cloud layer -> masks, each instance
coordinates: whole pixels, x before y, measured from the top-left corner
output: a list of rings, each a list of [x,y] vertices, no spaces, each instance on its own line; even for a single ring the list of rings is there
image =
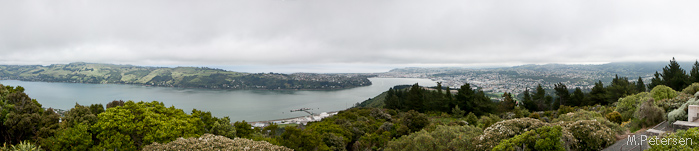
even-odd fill
[[[471,65],[475,64],[498,65],[510,65],[536,63],[577,63],[631,61],[665,61],[673,57],[686,61],[699,59],[699,3],[692,1],[501,1],[478,1],[464,0],[442,1],[406,0],[270,0],[198,1],[175,0],[161,1],[101,1],[75,0],[71,1],[1,1],[0,7],[0,64],[44,64],[73,62],[77,61],[146,65],[262,65],[269,66],[294,64],[309,65],[331,64],[390,65]]]

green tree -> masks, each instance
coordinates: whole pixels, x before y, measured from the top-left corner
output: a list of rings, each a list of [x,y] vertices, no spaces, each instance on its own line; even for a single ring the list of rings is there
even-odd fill
[[[406,105],[408,106],[408,110],[409,109],[415,110],[419,112],[424,112],[425,110],[425,101],[424,96],[422,92],[422,89],[416,82],[410,89],[408,92],[407,100],[406,101]]]
[[[454,117],[459,118],[463,117],[465,113],[465,111],[461,110],[457,104],[452,110],[452,113]],[[472,112],[471,113],[472,115]]]
[[[101,104],[91,104],[93,105],[89,105],[91,106],[89,107],[92,114],[97,115],[100,113],[104,112],[105,110],[103,105]]]
[[[585,99],[585,95],[579,87],[575,87],[577,88],[574,91],[572,97],[571,95],[571,100],[569,104],[572,106],[582,106],[588,104],[584,101]]]
[[[639,92],[645,92],[646,90],[646,86],[643,81],[643,80],[639,75],[638,81],[636,83],[636,91]]]
[[[540,111],[549,109],[550,103],[551,102],[546,99],[546,93],[541,84],[538,84],[536,91],[532,98],[533,98],[533,100],[537,105],[537,110],[532,110],[535,111]]]
[[[656,71],[653,78],[652,77],[651,81],[652,82],[647,85],[647,89],[652,89],[656,86],[660,85],[664,85],[665,83],[662,78],[660,74]]]
[[[554,89],[557,96],[558,96],[557,101],[561,102],[560,103],[560,105],[567,105],[567,104],[570,99],[570,94],[565,84],[562,84],[560,81],[558,84],[554,84]],[[557,107],[555,104],[554,107]]]
[[[607,89],[606,89],[601,81],[601,80],[594,84],[596,85],[591,89],[590,96],[590,104],[585,104],[588,105],[600,104],[604,105],[608,103],[606,100],[607,100],[606,96],[607,92]]]
[[[245,120],[241,121],[237,121],[233,124],[235,128],[236,134],[238,137],[247,138],[252,138],[252,134],[254,133],[254,128],[253,130],[252,125],[248,124]]]
[[[75,106],[64,114],[64,120],[63,122],[65,127],[73,127],[74,125],[83,124],[90,126],[94,125],[97,121],[97,115],[93,114],[92,113],[91,109],[85,106],[80,105],[76,103]]]
[[[532,98],[530,93],[527,87],[523,93],[523,104],[525,108],[531,111],[538,111],[537,105],[536,104]]]
[[[89,132],[91,127],[83,123],[78,124],[67,128],[57,132],[55,136],[49,138],[47,142],[42,145],[47,147],[51,150],[59,151],[60,150],[88,150],[93,146],[92,134]]]
[[[503,97],[503,100],[499,103],[499,107],[501,112],[508,112],[515,108],[516,103],[512,97],[513,96],[509,93],[505,92],[502,97]]]
[[[390,109],[396,109],[400,110],[402,109],[402,105],[399,98],[396,94],[396,90],[392,88],[389,88],[389,89],[386,96],[385,101],[385,108]]]
[[[629,81],[627,77],[621,77],[615,76],[615,78],[613,79],[611,84],[606,88],[607,90],[607,99],[609,100],[606,102],[610,104],[616,102],[620,98],[630,95],[635,94],[635,89],[636,91],[635,85],[632,85]]]
[[[200,131],[196,125],[200,119],[195,117],[191,117],[181,110],[173,107],[167,108],[160,102],[155,101],[149,102],[140,102],[126,101],[124,105],[110,108],[98,115],[98,120],[96,124],[91,127],[99,141],[97,146],[92,149],[103,150],[110,150],[114,149],[123,150],[137,150],[144,146],[154,142],[163,143],[168,142],[180,137],[197,137]]]
[[[676,62],[674,56],[673,58],[667,66],[663,68],[663,72],[661,75],[665,85],[675,90],[680,90],[689,85],[690,83],[689,78],[684,69],[683,70],[677,62]]]
[[[695,62],[691,70],[690,71],[690,82],[693,83],[699,82],[699,61],[695,61]]]

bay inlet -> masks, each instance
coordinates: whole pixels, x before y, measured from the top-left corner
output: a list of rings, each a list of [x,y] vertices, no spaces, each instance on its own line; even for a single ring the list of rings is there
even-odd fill
[[[28,95],[42,104],[42,107],[49,108],[49,107],[67,110],[74,107],[76,103],[83,105],[100,104],[105,105],[112,100],[155,101],[163,102],[167,106],[174,106],[190,114],[193,108],[205,111],[210,111],[214,116],[221,117],[228,116],[233,121],[260,121],[295,117],[307,115],[303,112],[289,112],[290,110],[302,108],[310,108],[312,112],[317,113],[343,110],[367,99],[374,97],[396,85],[407,85],[418,83],[422,86],[436,86],[435,82],[428,79],[400,78],[369,78],[373,85],[341,90],[223,90],[180,88],[116,84],[98,84],[64,83],[34,82],[11,80],[0,80],[0,84],[14,86],[18,85],[24,87]]]

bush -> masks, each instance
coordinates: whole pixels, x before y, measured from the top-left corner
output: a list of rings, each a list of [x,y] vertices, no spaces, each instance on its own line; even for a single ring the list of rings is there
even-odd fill
[[[535,113],[537,112],[533,113],[529,116],[530,118],[539,119],[540,117],[539,113]]]
[[[491,126],[493,124],[497,122],[501,121],[503,120],[499,117],[495,115],[491,114],[487,115],[487,116],[485,115],[481,116],[479,120],[478,121],[478,127],[484,129]]]
[[[695,98],[690,99],[681,106],[678,108],[668,113],[667,118],[670,123],[680,120],[685,120],[688,118],[687,111],[689,105],[699,105],[699,99]]]
[[[558,114],[559,116],[565,114],[569,113],[574,111],[574,108],[570,106],[567,106],[561,105],[559,109],[558,110]]]
[[[553,120],[552,124],[553,123],[560,122],[557,124],[563,124],[584,120],[593,120],[597,121],[618,134],[624,133],[625,129],[619,125],[608,120],[603,116],[599,113],[593,111],[589,111],[581,110],[579,111],[562,115],[559,115],[559,117]]]
[[[478,123],[478,119],[474,113],[469,113],[466,118],[466,122],[467,121],[469,125],[477,126],[478,125],[477,121]]]
[[[664,109],[661,108],[656,105],[652,99],[648,101],[647,101],[640,105],[634,115],[634,117],[641,120],[642,121],[640,126],[645,127],[649,127],[659,123],[665,120],[665,113]]]
[[[523,133],[529,130],[535,129],[541,127],[546,126],[549,124],[539,120],[530,118],[520,118],[518,119],[514,119],[502,121],[496,123],[485,129],[483,135],[478,137],[477,144],[481,144],[477,147],[479,151],[480,150],[490,150],[498,144],[502,140],[510,138]]]
[[[656,104],[660,107],[669,112],[670,111],[674,110],[680,107],[690,99],[695,97],[692,95],[691,95],[683,93],[678,93],[678,94],[675,98],[660,100],[656,100]]]
[[[518,135],[512,138],[501,141],[493,150],[501,151],[508,150],[506,151],[519,150],[536,150],[559,151],[564,151],[566,147],[564,146],[565,144],[562,140],[562,128],[559,126],[545,126],[534,130],[528,131],[520,135]]]
[[[386,150],[420,150],[418,151],[427,150],[474,150],[475,147],[472,139],[481,134],[482,134],[482,130],[473,126],[448,126],[438,125],[434,131],[430,132],[424,130],[390,141],[386,147]]]
[[[596,120],[582,120],[566,124],[565,125],[566,129],[574,136],[578,143],[572,145],[575,150],[601,150],[615,143],[614,131],[603,124]]]
[[[610,113],[609,113],[605,115],[605,119],[606,117],[609,121],[619,124],[621,124],[622,120],[621,119],[621,114],[619,112],[615,111]]]
[[[699,140],[699,128],[691,128],[687,130],[678,130],[674,133],[670,133],[662,138],[673,140],[674,140],[679,144],[675,144],[671,143],[663,145],[662,143],[650,143],[648,144],[652,147],[648,150],[651,151],[656,151],[679,150],[699,150],[699,143],[696,143],[692,141]],[[691,139],[691,141],[687,142],[685,143],[687,144],[680,144],[682,139],[686,140]],[[659,138],[655,137],[656,140]]]
[[[669,99],[673,98],[677,96],[677,91],[676,91],[669,87],[663,85],[659,85],[655,87],[650,91],[651,96],[654,100],[658,100]]]
[[[647,101],[647,100],[652,98],[649,92],[643,92],[637,94],[628,96],[623,98],[618,101],[617,106],[615,111],[619,112],[621,114],[622,120],[623,121],[627,121],[631,119],[632,118],[637,106],[641,103]]]
[[[686,94],[693,95],[697,92],[699,91],[699,83],[694,83],[682,90],[682,93]]]
[[[215,135],[209,134],[205,134],[198,138],[193,137],[185,139],[181,138],[171,142],[165,144],[161,144],[156,142],[152,144],[148,145],[143,148],[144,151],[159,150],[203,150],[207,151],[230,150],[272,150],[289,151],[293,150],[285,147],[273,145],[267,142],[261,141],[254,141],[249,139],[239,138],[232,139],[222,136]]]

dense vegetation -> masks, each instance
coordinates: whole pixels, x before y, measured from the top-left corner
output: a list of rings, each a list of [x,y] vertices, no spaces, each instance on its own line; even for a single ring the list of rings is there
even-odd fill
[[[501,100],[491,100],[481,90],[472,89],[468,83],[452,93],[450,89],[443,90],[439,82],[435,88],[425,88],[418,85],[394,87],[379,96],[384,99],[372,99],[364,105],[383,105],[379,107],[360,107],[348,109],[328,118],[305,125],[270,125],[263,128],[253,128],[245,121],[232,123],[227,117],[222,118],[212,117],[209,112],[194,110],[189,114],[174,107],[166,107],[160,102],[113,101],[108,103],[104,109],[100,103],[86,106],[77,105],[61,116],[49,109],[43,109],[39,103],[25,94],[22,87],[0,86],[0,113],[2,141],[10,146],[41,148],[48,150],[162,150],[222,149],[299,150],[601,150],[615,143],[619,137],[641,129],[651,127],[665,120],[686,119],[686,107],[690,104],[699,104],[699,83],[685,85],[680,92],[669,86],[656,85],[649,89],[641,81],[631,82],[626,78],[617,76],[608,87],[598,82],[591,92],[583,92],[578,89],[571,91],[563,83],[556,84],[553,95],[547,95],[540,86],[531,94],[528,90],[518,102],[510,93],[504,93]],[[697,138],[697,128],[669,134],[669,138]],[[697,150],[696,146],[680,146],[654,145],[652,150]],[[660,77],[657,81],[674,81]]]
[[[161,67],[145,67],[126,65],[100,64],[87,63],[72,63],[68,64],[54,64],[49,66],[31,65],[0,65],[0,78],[33,81],[58,82],[87,83],[139,84],[157,86],[199,88],[224,89],[341,89],[372,85],[367,76],[348,74],[319,74],[301,73],[293,74],[261,73],[253,74],[227,71],[219,69],[208,68],[186,67],[169,68]]]

